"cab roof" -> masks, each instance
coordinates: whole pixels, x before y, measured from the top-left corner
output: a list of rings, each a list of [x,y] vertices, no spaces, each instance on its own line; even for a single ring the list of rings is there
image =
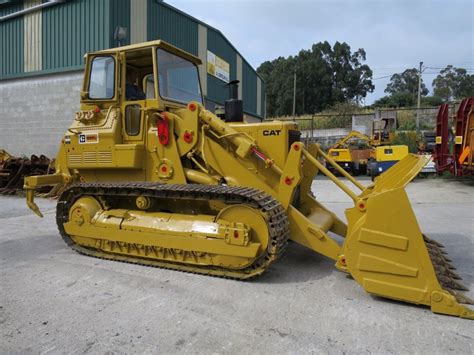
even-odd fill
[[[153,40],[155,41],[150,41],[118,47],[103,50],[94,52],[86,53],[89,55],[104,54],[121,53],[141,49],[152,48],[157,47],[162,48],[174,54],[184,58],[196,64],[202,64],[202,60],[198,57],[177,47],[170,44],[162,40]]]

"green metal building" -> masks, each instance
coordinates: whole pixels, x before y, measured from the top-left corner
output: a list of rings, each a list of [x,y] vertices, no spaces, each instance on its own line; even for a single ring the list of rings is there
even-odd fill
[[[220,31],[161,1],[153,0],[0,0],[0,93],[8,85],[24,78],[73,73],[83,69],[83,56],[86,52],[157,39],[162,39],[201,58],[204,64],[200,68],[200,76],[207,108],[213,110],[219,105],[223,105],[229,94],[225,84],[231,80],[240,80],[239,96],[244,102],[244,112],[248,118],[264,118],[264,83],[250,65]],[[218,68],[215,72],[209,71],[208,60],[215,60]],[[116,34],[118,29],[125,29],[126,35],[120,39]]]

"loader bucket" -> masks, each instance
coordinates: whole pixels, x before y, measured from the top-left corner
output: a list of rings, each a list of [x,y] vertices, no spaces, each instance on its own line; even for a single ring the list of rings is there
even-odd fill
[[[458,316],[465,318],[474,319],[474,312],[460,303],[473,303],[458,291],[467,289],[458,282],[459,277],[455,273],[440,244],[429,239],[422,234],[404,187],[415,177],[425,164],[420,157],[409,155],[375,180],[375,184],[362,192],[355,207],[345,210],[348,223],[348,232],[336,265],[339,269],[349,272],[356,281],[368,292],[375,295],[416,304],[430,306],[433,312]]]

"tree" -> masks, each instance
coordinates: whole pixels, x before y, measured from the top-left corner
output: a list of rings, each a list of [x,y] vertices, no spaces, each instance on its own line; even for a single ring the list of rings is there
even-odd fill
[[[337,42],[332,47],[327,41],[315,44],[308,50],[301,50],[297,56],[291,56],[287,58],[280,57],[272,61],[267,61],[261,64],[257,70],[266,82],[267,106],[267,115],[272,116],[290,115],[292,111],[293,95],[293,81],[295,71],[297,78],[296,103],[296,114],[303,114],[314,113],[340,102],[359,101],[375,89],[372,83],[372,72],[369,66],[361,63],[367,59],[364,49],[359,49],[352,54],[349,44]]]
[[[403,93],[397,93],[392,95],[383,97],[375,101],[373,105],[375,107],[388,107],[392,108],[407,107],[412,107],[416,105],[416,101],[411,94]],[[421,98],[421,106],[439,106],[443,103],[443,99],[438,96],[426,96]]]
[[[391,75],[390,81],[385,90],[389,95],[383,97],[375,101],[373,106],[384,107],[408,107],[413,106],[417,103],[418,89],[418,71],[417,68],[407,69],[404,72]],[[420,93],[422,98],[428,94],[428,90],[421,79],[421,91]],[[430,99],[425,101],[431,101]]]
[[[401,92],[397,92],[399,93],[394,93],[390,95],[385,96],[375,101],[374,104],[375,107],[390,107],[394,108],[415,106],[416,100],[411,93]]]
[[[421,105],[424,106],[441,106],[439,105],[443,104],[443,99],[439,96],[434,95],[432,96],[427,96],[422,98],[421,101]]]
[[[458,100],[467,97],[474,96],[474,75],[468,75],[466,69],[453,67],[452,65],[448,65],[446,68],[441,70],[439,75],[434,79],[432,84],[434,90],[434,94],[440,97],[445,101],[450,101],[454,99]]]
[[[397,73],[391,76],[390,82],[384,91],[392,96],[402,94],[410,96],[416,101],[418,93],[418,70],[414,68],[410,69],[406,69],[403,73]],[[429,92],[421,78],[421,96],[426,96]]]

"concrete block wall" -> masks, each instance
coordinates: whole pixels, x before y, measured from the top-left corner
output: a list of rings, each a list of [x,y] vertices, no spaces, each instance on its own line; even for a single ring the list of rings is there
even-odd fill
[[[11,154],[18,156],[36,154],[44,154],[51,158],[55,158],[59,146],[59,142],[74,118],[75,112],[79,110],[80,102],[80,93],[83,76],[83,72],[79,71],[24,78],[18,78],[11,80],[0,81],[0,149],[5,149]]]

